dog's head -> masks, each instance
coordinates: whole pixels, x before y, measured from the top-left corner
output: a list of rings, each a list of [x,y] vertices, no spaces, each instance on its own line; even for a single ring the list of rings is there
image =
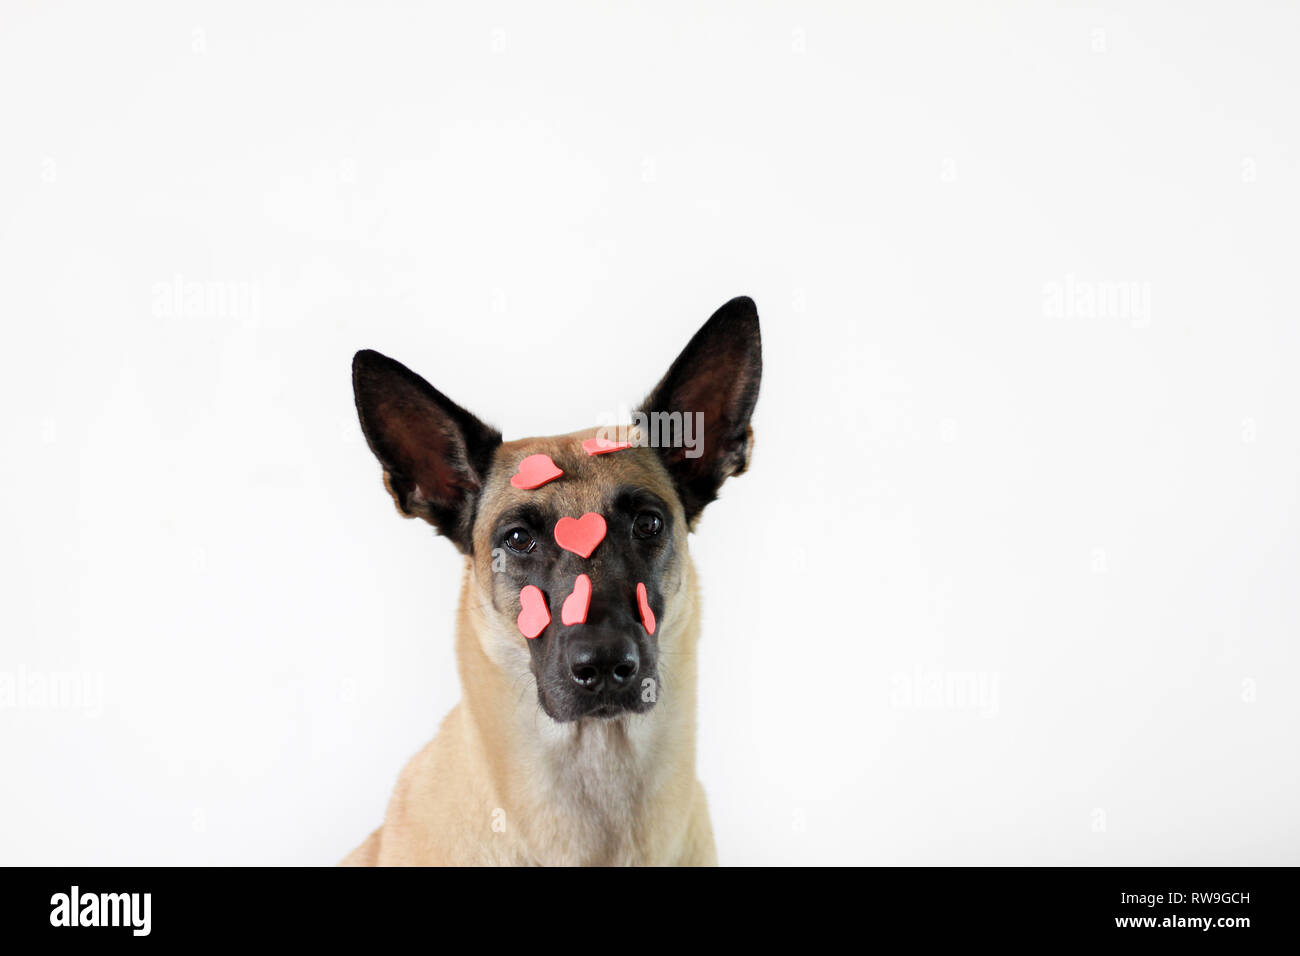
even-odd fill
[[[373,351],[358,352],[353,363],[354,392],[363,432],[385,471],[385,483],[402,514],[428,521],[469,557],[469,600],[487,657],[509,672],[532,673],[541,707],[556,722],[645,712],[657,701],[661,660],[689,613],[687,535],[724,480],[746,470],[752,441],[750,422],[762,376],[758,316],[750,298],[736,298],[722,307],[696,334],[634,416],[631,429],[592,429],[563,436],[502,441],[500,433],[457,405],[405,366]],[[609,451],[608,441],[629,445]]]

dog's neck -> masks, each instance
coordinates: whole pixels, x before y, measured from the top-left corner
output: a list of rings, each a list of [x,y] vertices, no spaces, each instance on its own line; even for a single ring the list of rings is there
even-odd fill
[[[461,705],[466,732],[476,738],[469,750],[482,754],[495,805],[519,815],[523,841],[540,828],[563,835],[573,853],[573,860],[532,862],[628,862],[637,856],[636,837],[644,820],[681,787],[692,785],[695,779],[696,649],[699,616],[694,587],[684,587],[677,613],[660,627],[661,663],[656,705],[646,713],[557,723],[541,709],[527,649],[518,646],[517,635],[505,636],[483,632],[491,626],[488,616],[474,612],[476,596],[472,567],[467,566],[458,623],[457,656],[464,696]],[[555,847],[557,841],[552,838],[534,842]],[[693,582],[693,569],[684,576]]]

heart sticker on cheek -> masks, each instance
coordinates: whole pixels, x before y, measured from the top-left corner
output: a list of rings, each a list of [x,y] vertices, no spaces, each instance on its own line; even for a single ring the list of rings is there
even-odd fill
[[[556,524],[554,531],[554,539],[559,546],[584,558],[588,558],[606,535],[607,526],[604,518],[600,514],[589,512],[578,519],[566,516],[561,518]]]
[[[592,592],[592,582],[587,574],[579,574],[575,580],[573,592],[563,601],[561,612],[561,620],[564,625],[569,626],[585,623],[590,603]]]
[[[643,625],[649,635],[654,635],[656,627],[656,619],[648,601],[647,589],[644,583],[638,583],[636,592],[638,605]]]
[[[517,625],[522,634],[529,639],[537,638],[549,624],[551,619],[543,593],[536,586],[527,585],[520,590],[520,600],[522,607],[517,619]]]
[[[533,490],[563,475],[563,471],[557,467],[549,455],[543,454],[534,454],[526,457],[519,464],[517,473],[511,477],[510,483],[513,487],[523,490]]]
[[[583,441],[581,446],[586,453],[592,456],[610,453],[627,449],[632,447],[631,442],[625,441],[617,442],[595,437]]]

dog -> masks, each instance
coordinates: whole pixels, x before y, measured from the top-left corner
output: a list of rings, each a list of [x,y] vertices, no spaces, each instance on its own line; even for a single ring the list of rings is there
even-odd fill
[[[456,626],[456,652],[463,697],[443,721],[436,737],[407,764],[392,795],[383,824],[343,861],[343,865],[717,865],[706,797],[695,771],[696,694],[700,599],[687,538],[725,480],[748,469],[762,365],[759,320],[753,300],[742,296],[725,304],[698,330],[624,430],[594,428],[559,436],[503,441],[501,435],[401,364],[372,350],[355,354],[352,383],[361,426],[400,514],[430,523],[465,555]],[[545,389],[545,373],[530,359],[508,383],[526,401]]]

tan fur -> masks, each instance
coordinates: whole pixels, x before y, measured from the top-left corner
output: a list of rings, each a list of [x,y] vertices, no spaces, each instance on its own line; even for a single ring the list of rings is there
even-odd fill
[[[570,435],[505,443],[497,450],[475,521],[475,558],[465,560],[456,631],[456,650],[463,697],[444,720],[436,737],[407,764],[392,795],[383,825],[346,858],[342,865],[714,865],[716,856],[704,791],[695,776],[696,679],[699,620],[698,592],[684,529],[658,632],[661,662],[658,704],[646,713],[557,724],[540,709],[528,649],[512,618],[516,611],[494,594],[490,535],[495,514],[527,495],[546,495],[570,515],[598,509],[604,491],[621,483],[641,483],[674,504],[679,527],[686,529],[672,484],[653,449],[638,448],[603,456],[587,456],[579,446],[595,429]],[[508,479],[524,456],[539,452],[549,453],[567,477],[531,492],[511,488]]]

